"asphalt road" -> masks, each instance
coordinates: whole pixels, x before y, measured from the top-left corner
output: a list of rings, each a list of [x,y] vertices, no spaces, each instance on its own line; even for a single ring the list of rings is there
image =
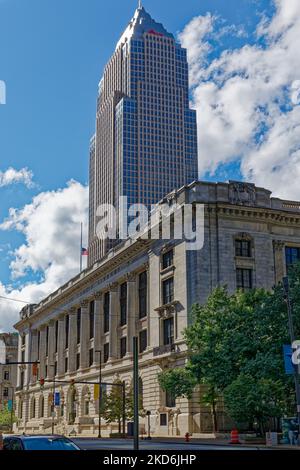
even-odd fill
[[[180,451],[207,450],[246,450],[257,450],[256,448],[252,448],[240,446],[227,446],[203,444],[195,444],[172,442],[166,442],[154,440],[154,441],[145,441],[140,440],[140,450],[176,450]],[[133,450],[133,440],[111,439],[76,438],[71,438],[81,449],[88,450]]]

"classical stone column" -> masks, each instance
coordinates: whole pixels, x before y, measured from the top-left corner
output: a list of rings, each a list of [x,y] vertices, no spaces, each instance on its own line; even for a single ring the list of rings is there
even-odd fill
[[[89,344],[89,302],[84,300],[81,304],[81,320],[80,343],[80,366],[83,368],[87,368],[89,364],[89,352],[88,348]]]
[[[284,247],[285,245],[283,241],[279,240],[273,240],[274,259],[275,275],[275,280],[276,286],[280,281],[281,283],[282,279],[286,274],[285,262],[284,251]]]
[[[64,375],[65,371],[64,355],[65,343],[65,314],[63,314],[59,316],[58,323],[58,339],[57,360],[57,366],[58,374],[59,376]]]
[[[75,371],[76,369],[76,358],[77,336],[77,312],[76,308],[72,308],[70,311],[69,316],[69,343],[68,354],[69,372],[71,373]]]
[[[46,348],[46,327],[45,325],[40,328],[40,346],[39,350],[40,366],[40,378],[45,378],[45,368]]]
[[[31,357],[30,361],[37,361],[38,359],[39,352],[38,351],[38,331],[36,330],[32,330],[31,333]],[[32,366],[31,369],[31,382],[36,382],[36,378],[38,377],[32,375]]]
[[[118,284],[114,284],[110,286],[110,323],[109,334],[110,352],[109,359],[116,359],[118,356],[118,335],[117,331],[119,320],[119,293]]]
[[[128,353],[133,353],[133,338],[136,333],[137,307],[137,291],[136,274],[129,274],[127,277],[127,349]]]
[[[103,297],[102,293],[98,292],[100,293],[96,293],[94,299],[95,299],[94,318],[95,323],[94,324],[95,328],[94,329],[94,347],[95,351],[100,350],[102,351],[102,361],[103,359],[103,344],[101,344],[101,340],[103,329]],[[99,362],[99,353],[95,352],[94,356],[94,360],[97,365]]]
[[[55,345],[55,321],[51,320],[49,324],[49,329],[48,350],[48,374],[49,378],[53,378],[55,374],[54,375],[55,370],[54,365],[55,361],[54,357]]]

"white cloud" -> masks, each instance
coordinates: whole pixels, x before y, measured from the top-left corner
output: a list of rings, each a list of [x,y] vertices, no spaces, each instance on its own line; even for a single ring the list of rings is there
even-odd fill
[[[4,171],[0,171],[0,188],[2,187],[9,186],[14,184],[21,183],[25,185],[26,187],[30,188],[34,186],[32,179],[33,179],[33,175],[32,171],[31,171],[26,168],[20,169],[22,170],[17,170],[11,167]]]
[[[84,241],[87,237],[88,188],[72,180],[66,188],[55,191],[41,193],[33,198],[32,202],[20,210],[11,209],[9,216],[0,226],[1,230],[16,230],[22,232],[25,238],[25,243],[15,250],[13,254],[13,260],[10,265],[12,274],[15,279],[22,278],[27,272],[33,272],[41,276],[41,281],[29,282],[19,288],[12,289],[0,283],[0,295],[36,303],[79,272],[80,223],[84,221]],[[12,325],[18,320],[18,314],[22,304],[0,299],[0,331],[11,329]]]
[[[220,164],[241,160],[241,170],[244,178],[266,186],[282,197],[300,199],[297,177],[300,171],[299,149],[300,145],[299,106],[293,104],[291,87],[300,77],[300,0],[274,0],[276,11],[272,19],[263,18],[257,29],[258,40],[266,46],[248,44],[236,49],[224,50],[220,56],[208,63],[211,48],[210,39],[217,35],[214,17],[208,14],[203,17],[194,18],[185,28],[179,37],[184,47],[190,47],[189,58],[191,69],[192,101],[198,112],[198,127],[200,176],[208,172],[214,173]]]

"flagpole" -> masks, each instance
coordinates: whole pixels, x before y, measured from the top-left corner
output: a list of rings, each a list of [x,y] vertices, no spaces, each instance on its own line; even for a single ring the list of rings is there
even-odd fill
[[[82,233],[83,229],[83,225],[81,222],[81,230],[80,245],[80,274],[82,271],[82,249],[83,235]]]

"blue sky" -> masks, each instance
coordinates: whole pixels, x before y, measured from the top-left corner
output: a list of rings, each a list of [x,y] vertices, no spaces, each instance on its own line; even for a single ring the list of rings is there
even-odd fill
[[[84,186],[88,183],[88,158],[89,140],[94,130],[97,87],[104,66],[114,50],[117,40],[133,14],[137,0],[118,0],[107,2],[95,0],[0,0],[0,79],[5,81],[7,88],[7,102],[5,106],[0,105],[0,174],[11,167],[17,170],[28,168],[33,174],[33,185],[13,184],[0,187],[0,224],[7,217],[10,208],[22,209],[26,204],[31,204],[34,196],[64,188],[72,178]],[[225,50],[230,57],[235,57],[235,51],[242,54],[245,44],[257,54],[257,48],[267,49],[269,45],[264,34],[256,36],[255,31],[263,16],[270,20],[276,12],[274,2],[270,0],[191,0],[184,2],[177,0],[144,0],[144,6],[155,19],[163,22],[168,30],[176,34],[185,29],[194,17],[205,18],[212,31],[199,36],[199,40],[210,44],[210,49],[204,59],[199,57],[199,65],[202,60],[200,77],[193,85],[193,91],[198,90],[204,97],[206,92],[202,83],[212,81],[222,92],[224,83],[218,85],[214,74],[218,68],[224,70],[224,64],[214,63]],[[212,149],[212,157],[222,152],[222,145],[217,150],[205,141],[198,152],[203,151],[203,165],[201,176],[209,180],[244,178],[246,170],[240,168],[245,149],[237,152],[244,146],[243,136],[245,131],[248,152],[250,139],[245,129],[238,129],[242,142],[229,142],[223,157],[217,156],[213,164],[209,164],[210,155],[205,146]],[[29,267],[25,275],[12,277],[12,267],[10,263],[16,258],[12,251],[24,244],[29,246],[28,235],[12,226],[12,230],[0,230],[0,284],[21,289],[25,284],[45,278],[45,273],[40,266],[35,267],[28,262]],[[287,4],[286,0],[274,0],[276,4]],[[191,92],[191,98],[198,107],[197,98]],[[208,19],[207,12],[211,13],[214,21]],[[247,157],[252,157],[253,146]],[[237,129],[234,122],[232,133]],[[184,38],[188,42],[188,31]],[[200,102],[198,113],[202,110]],[[202,19],[198,26],[202,28]]]

